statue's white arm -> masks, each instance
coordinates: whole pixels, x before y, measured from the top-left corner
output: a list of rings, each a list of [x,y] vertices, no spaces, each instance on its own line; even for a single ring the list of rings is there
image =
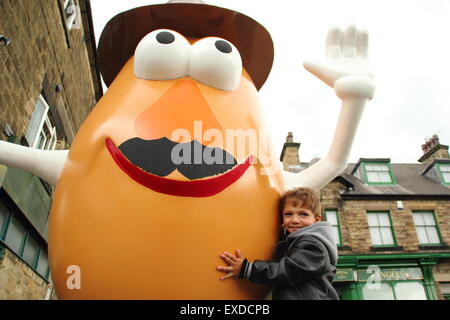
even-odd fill
[[[375,86],[373,75],[369,70],[367,57],[368,51],[368,32],[357,30],[353,25],[343,31],[335,27],[330,29],[327,37],[326,50],[326,60],[321,62],[311,61],[304,62],[305,68],[335,90],[336,94],[343,101],[335,132],[328,154],[314,165],[297,174],[296,186],[308,187],[318,190],[331,181],[346,168],[350,151],[365,104],[373,97]]]
[[[50,151],[35,149],[3,141],[0,140],[0,164],[15,167],[29,172],[41,178],[50,184],[56,186],[68,154],[68,150],[64,150]]]

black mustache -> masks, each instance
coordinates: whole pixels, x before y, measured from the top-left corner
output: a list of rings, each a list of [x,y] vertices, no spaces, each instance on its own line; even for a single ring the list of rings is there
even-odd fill
[[[136,137],[124,142],[118,147],[131,163],[149,173],[163,177],[168,175],[176,169],[187,178],[191,180],[212,176],[226,172],[237,165],[237,161],[231,154],[220,148],[211,148],[204,145],[196,140],[186,143],[177,143],[172,141],[165,137],[153,140],[146,140]]]

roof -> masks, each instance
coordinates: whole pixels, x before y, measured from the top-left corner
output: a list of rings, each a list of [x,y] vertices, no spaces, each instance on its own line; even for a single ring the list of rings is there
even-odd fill
[[[349,164],[343,173],[338,177],[345,179],[354,186],[352,190],[348,190],[343,194],[343,198],[364,196],[369,197],[387,197],[406,198],[429,197],[446,198],[450,199],[450,188],[434,181],[431,179],[421,174],[428,165],[426,164],[391,164],[396,184],[392,185],[369,185],[351,174],[356,164]]]
[[[352,175],[354,168],[360,163],[350,163],[344,171],[344,172],[335,178],[334,181],[338,181],[344,185],[346,189],[342,196],[343,199],[391,199],[399,200],[416,199],[441,199],[450,200],[450,187],[441,184],[421,174],[430,165],[421,163],[415,164],[399,164],[391,163],[392,168],[396,184],[392,185],[369,185],[363,181]],[[285,179],[287,184],[292,187],[291,180],[294,181],[291,177],[294,173],[284,172]],[[302,162],[301,167],[305,169],[311,164]]]

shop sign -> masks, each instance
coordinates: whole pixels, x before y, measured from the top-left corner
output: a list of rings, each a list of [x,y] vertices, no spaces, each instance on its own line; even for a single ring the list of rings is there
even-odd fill
[[[423,275],[420,268],[407,268],[385,269],[373,268],[369,268],[365,270],[358,270],[357,275],[358,281],[364,281],[373,280],[375,277],[381,281],[387,281],[392,280],[390,281],[409,280],[423,280]]]
[[[334,280],[335,282],[354,281],[356,280],[355,274],[353,270],[354,269],[337,269],[336,271],[336,275]]]

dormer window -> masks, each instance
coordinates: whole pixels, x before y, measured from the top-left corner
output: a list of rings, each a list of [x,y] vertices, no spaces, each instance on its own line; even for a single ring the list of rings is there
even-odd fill
[[[367,183],[372,184],[392,184],[393,182],[390,167],[388,163],[367,163],[364,165],[364,169],[366,174],[367,179]]]
[[[443,184],[448,185],[450,185],[450,164],[439,163],[438,165],[438,169],[442,179]]]
[[[421,173],[421,175],[425,176],[430,179],[437,183],[439,183],[445,186],[450,187],[450,159],[434,159]]]
[[[395,178],[393,172],[390,162],[390,158],[360,158],[358,162],[352,170],[351,174],[360,180],[364,181],[367,185],[391,185],[396,184]]]

